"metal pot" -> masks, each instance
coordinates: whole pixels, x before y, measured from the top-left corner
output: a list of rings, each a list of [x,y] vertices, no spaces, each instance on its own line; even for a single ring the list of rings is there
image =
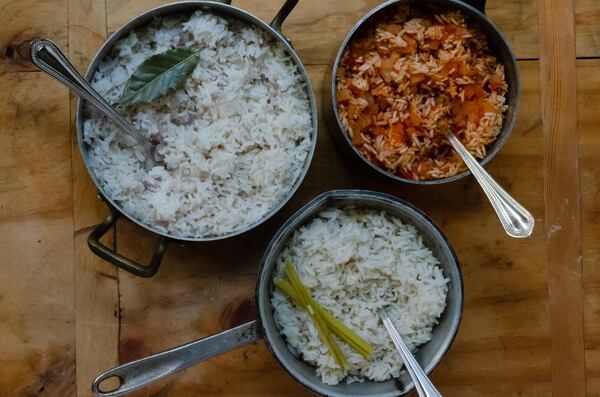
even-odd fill
[[[348,44],[355,34],[363,25],[388,12],[393,7],[399,4],[413,4],[434,6],[446,9],[456,9],[462,11],[472,21],[478,24],[488,41],[491,50],[504,66],[508,86],[507,103],[508,108],[505,114],[502,128],[496,140],[489,149],[487,155],[480,163],[484,165],[492,159],[505,143],[515,124],[520,100],[520,78],[518,66],[516,59],[503,35],[485,14],[485,0],[390,0],[374,8],[356,23],[342,43],[333,61],[333,65],[328,71],[323,92],[324,96],[324,113],[328,128],[338,148],[353,161],[357,161],[380,174],[397,181],[420,185],[436,185],[458,180],[472,174],[468,171],[442,179],[432,180],[414,180],[393,174],[369,161],[354,145],[345,130],[340,120],[336,102],[336,74],[342,57]]]
[[[112,50],[116,42],[133,30],[141,27],[157,17],[172,14],[191,13],[197,10],[209,11],[245,22],[261,29],[285,49],[301,73],[309,97],[312,121],[311,145],[300,174],[284,198],[258,221],[243,228],[225,235],[193,238],[169,234],[141,222],[129,214],[105,192],[89,163],[89,147],[83,141],[83,123],[85,119],[87,102],[80,98],[77,105],[76,120],[77,138],[84,163],[99,192],[99,197],[107,203],[111,214],[90,233],[88,240],[89,246],[94,253],[109,262],[127,271],[142,277],[150,277],[156,273],[169,242],[173,240],[183,242],[194,242],[220,240],[244,233],[266,221],[285,205],[299,187],[310,165],[316,143],[317,129],[317,119],[316,102],[309,77],[299,57],[292,47],[290,41],[281,31],[282,24],[299,0],[287,0],[271,22],[267,24],[249,13],[230,5],[231,0],[221,0],[219,1],[184,1],[160,6],[145,12],[131,20],[109,37],[94,57],[85,75],[85,79],[90,82],[98,66]],[[140,226],[158,235],[159,238],[149,265],[145,266],[127,258],[102,244],[100,239],[123,215]],[[36,58],[32,56],[34,63]]]
[[[258,319],[223,332],[117,367],[102,374],[93,382],[92,389],[97,396],[119,396],[212,357],[264,338],[270,351],[284,369],[301,384],[320,395],[333,397],[352,396],[388,397],[402,395],[411,391],[414,386],[408,374],[404,373],[400,378],[381,382],[366,382],[332,386],[322,383],[312,366],[295,357],[289,350],[274,321],[270,298],[273,288],[273,277],[278,257],[295,230],[326,208],[350,206],[383,210],[414,226],[423,237],[425,243],[439,259],[443,273],[450,280],[445,309],[438,324],[433,331],[432,339],[418,350],[415,356],[428,375],[443,358],[453,341],[458,329],[462,312],[463,286],[459,264],[453,249],[442,232],[426,214],[410,204],[391,195],[376,192],[357,190],[338,190],[323,193],[301,209],[286,222],[275,235],[267,248],[260,265],[256,289],[257,315]],[[101,382],[114,377],[119,378],[119,387],[109,391],[101,391]]]

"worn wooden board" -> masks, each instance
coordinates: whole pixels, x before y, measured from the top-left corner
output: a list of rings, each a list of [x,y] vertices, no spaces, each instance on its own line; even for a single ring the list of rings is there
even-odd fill
[[[77,396],[92,395],[90,384],[99,373],[118,364],[119,312],[118,275],[116,268],[106,266],[105,262],[93,254],[88,248],[87,239],[92,227],[102,221],[107,212],[106,206],[97,197],[96,188],[88,175],[80,155],[74,121],[77,96],[71,93],[70,109],[71,117],[71,144],[73,157],[71,174],[73,186],[73,229],[75,268],[75,284],[76,316],[76,348]],[[106,10],[103,3],[91,0],[82,0],[69,3],[69,57],[76,67],[83,73],[94,55],[107,36],[106,21]],[[105,244],[114,249],[115,231],[110,231],[104,239]]]
[[[574,0],[574,9],[576,36],[576,43],[577,57],[600,57],[600,2],[593,0]]]
[[[0,142],[4,155],[0,157],[0,296],[0,395],[11,396],[40,395],[73,395],[75,388],[75,337],[73,279],[72,201],[70,172],[71,160],[68,118],[68,91],[55,83],[49,83],[41,74],[20,72],[0,75],[0,124],[2,128]],[[38,150],[32,150],[33,143]]]
[[[0,343],[0,396],[91,396],[89,386],[94,376],[111,366],[231,327],[252,318],[252,296],[258,263],[268,240],[288,215],[319,193],[334,188],[366,188],[389,192],[417,204],[434,218],[452,240],[461,261],[465,285],[465,305],[460,334],[447,357],[433,376],[445,396],[463,396],[600,396],[600,301],[597,296],[600,274],[596,269],[600,254],[597,243],[599,230],[597,136],[598,60],[579,60],[577,73],[577,113],[572,106],[575,71],[552,62],[557,47],[548,43],[568,40],[567,47],[575,44],[568,32],[570,15],[575,22],[577,56],[599,57],[597,42],[598,1],[577,0],[564,6],[564,1],[488,0],[487,13],[509,40],[521,64],[523,95],[518,123],[508,143],[487,169],[536,215],[537,232],[526,242],[505,238],[486,199],[472,180],[431,188],[395,186],[347,163],[337,152],[321,119],[317,151],[309,173],[299,192],[276,217],[249,234],[226,242],[170,247],[161,270],[153,279],[138,279],[92,256],[86,245],[87,233],[107,214],[81,161],[72,128],[73,96],[15,56],[12,45],[42,35],[56,40],[82,72],[106,35],[139,12],[165,2],[161,0],[0,0],[0,143],[5,153],[0,159]],[[262,341],[214,359],[137,392],[134,396],[243,395],[309,395],[279,368]],[[340,42],[359,17],[380,1],[334,1],[302,0],[283,27],[306,64],[319,98],[327,65]],[[106,243],[138,259],[146,261],[156,238],[127,222],[120,222],[116,232],[108,234]],[[282,0],[234,0],[235,5],[270,22]],[[581,226],[568,218],[578,210],[570,205],[566,217],[552,200],[562,196],[581,198]],[[579,158],[573,151],[568,128],[579,115]],[[554,165],[580,160],[579,174]],[[547,78],[552,67],[570,74],[566,77]],[[582,250],[573,247],[571,238],[579,230]],[[565,281],[561,276],[560,258],[566,258]],[[568,242],[566,252],[548,246]],[[563,57],[574,58],[572,53],[562,51]]]
[[[600,249],[598,242],[600,230],[600,136],[598,129],[600,118],[595,106],[600,100],[600,77],[598,73],[600,66],[600,60],[581,60],[577,62],[578,84],[579,143],[580,161],[581,210],[582,223],[581,234],[584,297],[585,341],[585,360],[587,380],[587,392],[589,396],[600,396],[600,270],[598,266],[600,259]]]
[[[549,302],[551,321],[551,339],[562,343],[552,343],[553,395],[583,396],[586,392],[585,377],[583,327],[583,297],[580,238],[579,169],[577,130],[577,84],[575,54],[575,30],[573,16],[573,0],[544,0],[539,2],[541,86],[541,100],[544,159],[544,179],[547,246],[546,257],[548,266]]]

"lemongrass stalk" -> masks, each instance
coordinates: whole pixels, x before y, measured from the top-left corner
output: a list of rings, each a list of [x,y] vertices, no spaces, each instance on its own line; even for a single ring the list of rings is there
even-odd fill
[[[347,363],[344,355],[336,341],[332,337],[331,333],[325,324],[319,312],[314,309],[310,302],[310,297],[307,290],[305,289],[292,265],[288,263],[285,268],[285,272],[288,279],[298,298],[301,305],[305,306],[322,340],[336,361],[343,369],[347,369]]]
[[[346,343],[354,350],[366,359],[368,359],[373,350],[372,345],[336,318],[326,309],[316,302],[313,298],[309,296],[310,302],[315,311],[318,311],[329,329],[337,336]],[[274,281],[276,287],[297,305],[306,310],[305,306],[301,304],[299,298],[295,293],[294,289],[286,279],[279,279]]]
[[[302,308],[306,310],[306,307],[300,303],[300,299],[296,294],[293,288],[287,280],[283,279],[275,279],[274,282],[275,286],[294,303]]]

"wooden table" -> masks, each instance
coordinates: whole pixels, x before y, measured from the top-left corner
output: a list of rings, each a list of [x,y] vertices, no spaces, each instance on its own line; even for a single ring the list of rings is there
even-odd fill
[[[73,131],[74,97],[67,90],[16,57],[13,45],[40,35],[55,40],[82,71],[108,34],[137,13],[162,2],[157,0],[0,0],[0,291],[0,396],[89,396],[92,378],[114,365],[223,330],[252,316],[250,302],[259,260],[270,237],[286,217],[318,193],[333,188],[367,188],[389,192],[411,201],[426,211],[442,226],[460,257],[465,285],[464,315],[458,338],[433,378],[445,396],[600,396],[600,133],[600,1],[586,0],[488,0],[488,13],[506,35],[519,59],[523,82],[522,101],[517,124],[508,143],[487,169],[536,215],[537,228],[532,239],[516,240],[505,237],[488,202],[472,178],[438,188],[392,185],[353,168],[340,157],[321,122],[316,154],[310,172],[298,193],[279,215],[243,238],[218,243],[170,247],[159,273],[151,279],[138,278],[116,269],[91,254],[86,244],[87,233],[107,214],[83,166]],[[261,342],[223,355],[139,391],[135,396],[295,396],[310,395],[282,371]],[[379,0],[302,0],[284,26],[308,69],[318,93],[322,85],[328,61],[351,26]],[[125,221],[105,240],[128,255],[146,261],[156,238]],[[236,0],[236,5],[268,21],[273,16],[283,0]]]

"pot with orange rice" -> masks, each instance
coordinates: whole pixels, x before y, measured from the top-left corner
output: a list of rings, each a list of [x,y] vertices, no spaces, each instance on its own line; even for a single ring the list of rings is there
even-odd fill
[[[451,130],[483,165],[499,151],[514,125],[520,96],[520,81],[516,61],[505,39],[483,12],[484,2],[478,1],[471,5],[461,1],[445,0],[412,1],[394,0],[378,6],[359,21],[345,39],[337,54],[324,92],[330,99],[325,101],[329,126],[337,144],[344,151],[380,173],[396,180],[419,184],[438,184],[459,179],[469,174],[465,165],[446,139],[446,131]]]

